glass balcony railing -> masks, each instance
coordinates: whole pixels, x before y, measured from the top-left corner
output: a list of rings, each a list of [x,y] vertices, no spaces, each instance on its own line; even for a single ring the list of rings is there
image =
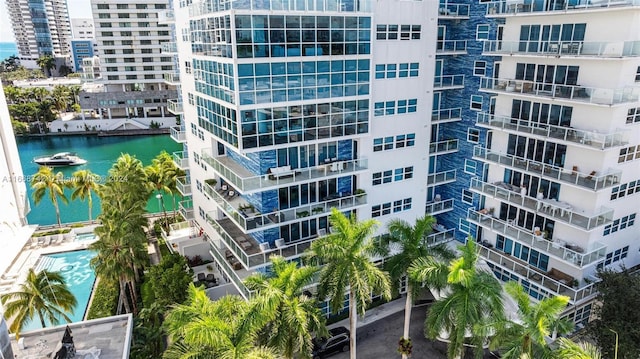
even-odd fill
[[[499,116],[486,113],[478,113],[475,121],[478,126],[483,127],[536,135],[548,138],[586,146],[602,150],[627,145],[629,142],[623,139],[624,131],[618,131],[606,134],[595,131],[590,131],[582,130],[571,127],[558,126],[542,123],[527,121],[529,120],[516,119],[504,116]]]
[[[612,222],[614,210],[603,207],[595,213],[590,213],[578,209],[574,209],[572,204],[566,202],[553,199],[538,199],[527,195],[523,195],[519,187],[515,187],[516,191],[512,191],[513,186],[508,186],[501,182],[495,184],[491,184],[481,181],[476,178],[472,178],[470,188],[474,192],[502,201],[507,202],[525,208],[544,216],[550,217],[557,221],[566,223],[585,230],[590,230]]]
[[[442,109],[432,111],[432,122],[440,122],[438,123],[450,122],[461,121],[462,117],[461,114],[462,108],[458,108]]]
[[[210,248],[209,252],[222,269],[222,270],[231,281],[238,290],[241,295],[248,301],[254,293],[248,289],[244,283],[243,278],[240,277],[237,272],[227,260],[222,252],[220,248],[224,248],[224,245],[218,240],[210,238]]]
[[[434,90],[438,90],[459,89],[464,88],[464,81],[465,75],[446,75],[442,76],[434,76]]]
[[[630,87],[614,89],[596,88],[586,87],[574,85],[569,85],[542,83],[531,81],[483,77],[480,83],[480,90],[488,92],[518,94],[543,97],[601,105],[611,105],[634,102],[640,101],[640,88],[636,87]]]
[[[177,99],[171,99],[167,100],[167,108],[169,112],[175,115],[179,115],[183,113],[183,105],[181,101]]]
[[[163,10],[158,12],[158,23],[163,25],[170,24],[175,22],[175,15],[173,10]]]
[[[173,140],[178,143],[182,143],[186,142],[186,132],[183,130],[178,126],[175,126],[170,128],[170,135]]]
[[[331,13],[339,12],[348,14],[357,13],[369,13],[373,11],[374,2],[370,0],[327,0],[305,1],[271,0],[267,1],[263,0],[236,0],[232,1],[224,0],[211,0],[207,1],[195,1],[189,5],[189,14],[191,17],[231,10],[284,11],[326,12]]]
[[[451,18],[456,19],[467,18],[468,20],[470,13],[470,8],[468,4],[458,4],[450,3],[446,2],[439,5],[439,18]]]
[[[565,167],[565,168],[503,153],[495,152],[477,145],[474,149],[473,158],[483,161],[487,161],[504,166],[509,166],[524,171],[549,179],[591,190],[600,190],[611,187],[618,184],[621,177],[621,171],[617,170],[609,172],[605,174],[600,174],[595,170],[588,174],[582,173],[578,171],[578,165],[571,168]]]
[[[518,15],[544,15],[555,12],[569,12],[583,10],[626,10],[624,8],[640,6],[640,0],[546,0],[505,0],[501,1],[493,1],[488,3],[487,12],[487,17],[500,17]]]
[[[496,265],[505,269],[519,276],[521,281],[539,286],[546,291],[552,293],[552,295],[567,295],[572,303],[580,302],[591,298],[596,295],[597,291],[594,283],[579,282],[578,288],[571,287],[571,283],[565,284],[558,280],[552,278],[549,272],[544,272],[521,261],[512,256],[509,256],[497,250],[482,246],[479,246],[479,254],[488,262],[489,266]]]
[[[270,187],[275,187],[298,182],[316,180],[324,177],[339,176],[343,176],[349,174],[354,174],[368,169],[368,159],[360,159],[340,161],[336,161],[317,166],[305,168],[289,169],[285,167],[274,168],[270,169],[271,173],[262,175],[256,175],[251,173],[233,159],[227,156],[212,156],[210,149],[202,151],[202,158],[231,185],[241,192],[245,193],[249,191],[259,190]]]
[[[458,139],[452,139],[448,140],[435,142],[430,143],[429,150],[429,155],[441,155],[449,153],[453,153],[458,151]]]
[[[177,46],[176,42],[165,42],[161,43],[161,52],[164,54],[176,54],[178,53]]]
[[[436,53],[437,55],[446,54],[465,54],[467,51],[467,44],[466,40],[441,40],[437,42]]]
[[[338,194],[322,201],[289,209],[271,211],[268,213],[262,213],[251,206],[241,197],[236,195],[228,196],[228,191],[217,189],[206,183],[204,184],[205,193],[212,197],[222,211],[246,232],[262,230],[276,226],[299,220],[304,217],[315,217],[329,214],[332,208],[336,208],[344,211],[368,204],[366,194],[350,195],[339,196]]]
[[[163,74],[163,79],[165,83],[174,85],[175,84],[179,84],[180,82],[180,73],[178,72],[169,72]]]
[[[454,203],[453,199],[448,199],[444,200],[436,201],[428,203],[427,202],[425,213],[429,214],[430,215],[434,215],[444,213],[449,211],[453,209],[453,203]]]
[[[188,166],[188,152],[186,151],[179,151],[173,153],[173,160],[177,167],[181,168],[182,169],[186,169]]]
[[[178,202],[178,207],[179,207],[178,211],[186,221],[194,219],[193,204],[192,200],[191,198]]]
[[[533,55],[548,56],[578,56],[601,57],[606,58],[635,57],[640,56],[640,41],[591,42],[579,41],[514,41],[488,40],[483,42],[483,54],[488,55],[525,55],[529,56]]]
[[[187,196],[191,194],[191,184],[190,177],[184,176],[176,179],[176,187],[179,192],[184,196]]]
[[[426,240],[428,245],[435,245],[445,243],[450,241],[454,239],[455,237],[455,229],[451,228],[440,232],[433,233],[427,236]]]
[[[448,170],[427,175],[427,185],[430,186],[439,185],[456,181],[456,170]]]

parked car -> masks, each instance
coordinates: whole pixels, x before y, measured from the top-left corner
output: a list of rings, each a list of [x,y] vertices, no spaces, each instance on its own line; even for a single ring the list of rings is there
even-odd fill
[[[314,347],[312,355],[312,359],[321,359],[337,353],[349,351],[350,335],[349,330],[344,327],[337,327],[330,330],[328,338],[314,338],[313,341]]]

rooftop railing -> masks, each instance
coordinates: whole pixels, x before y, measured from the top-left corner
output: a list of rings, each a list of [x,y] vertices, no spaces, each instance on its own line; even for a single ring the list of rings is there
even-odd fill
[[[628,7],[640,6],[640,0],[570,0],[566,1],[562,0],[504,0],[502,1],[494,1],[490,2],[487,8],[487,16],[492,17],[498,17],[520,15],[543,15],[555,12],[565,12],[589,10],[623,10]]]
[[[632,102],[638,102],[640,99],[640,88],[632,87],[613,89],[585,87],[583,86],[542,83],[533,81],[498,78],[482,77],[480,84],[480,90],[490,92],[517,94],[536,96],[600,105],[613,105]]]
[[[373,11],[373,5],[371,0],[328,0],[306,1],[272,0],[212,0],[195,2],[189,6],[189,16],[196,16],[205,15],[218,12],[233,10],[280,11],[319,12],[334,12],[357,13],[365,13]]]
[[[570,41],[514,41],[488,40],[483,42],[483,53],[489,55],[511,55],[515,54],[526,55],[555,56],[577,56],[600,57],[606,58],[632,57],[640,56],[640,41],[622,41],[600,42]]]

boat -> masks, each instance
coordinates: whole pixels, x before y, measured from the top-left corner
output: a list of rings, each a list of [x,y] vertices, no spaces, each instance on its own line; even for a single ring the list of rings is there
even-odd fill
[[[53,166],[51,167],[60,166],[71,166],[82,165],[87,163],[87,161],[77,156],[77,154],[73,152],[63,152],[48,156],[43,156],[34,158],[33,161],[39,165],[46,166]]]

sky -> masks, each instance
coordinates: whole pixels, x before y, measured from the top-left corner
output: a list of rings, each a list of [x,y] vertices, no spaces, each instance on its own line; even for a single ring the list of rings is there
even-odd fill
[[[68,9],[70,18],[92,18],[90,0],[67,0]],[[5,2],[4,0],[0,0],[0,42],[14,42],[12,30],[10,25],[9,16],[7,12]]]

